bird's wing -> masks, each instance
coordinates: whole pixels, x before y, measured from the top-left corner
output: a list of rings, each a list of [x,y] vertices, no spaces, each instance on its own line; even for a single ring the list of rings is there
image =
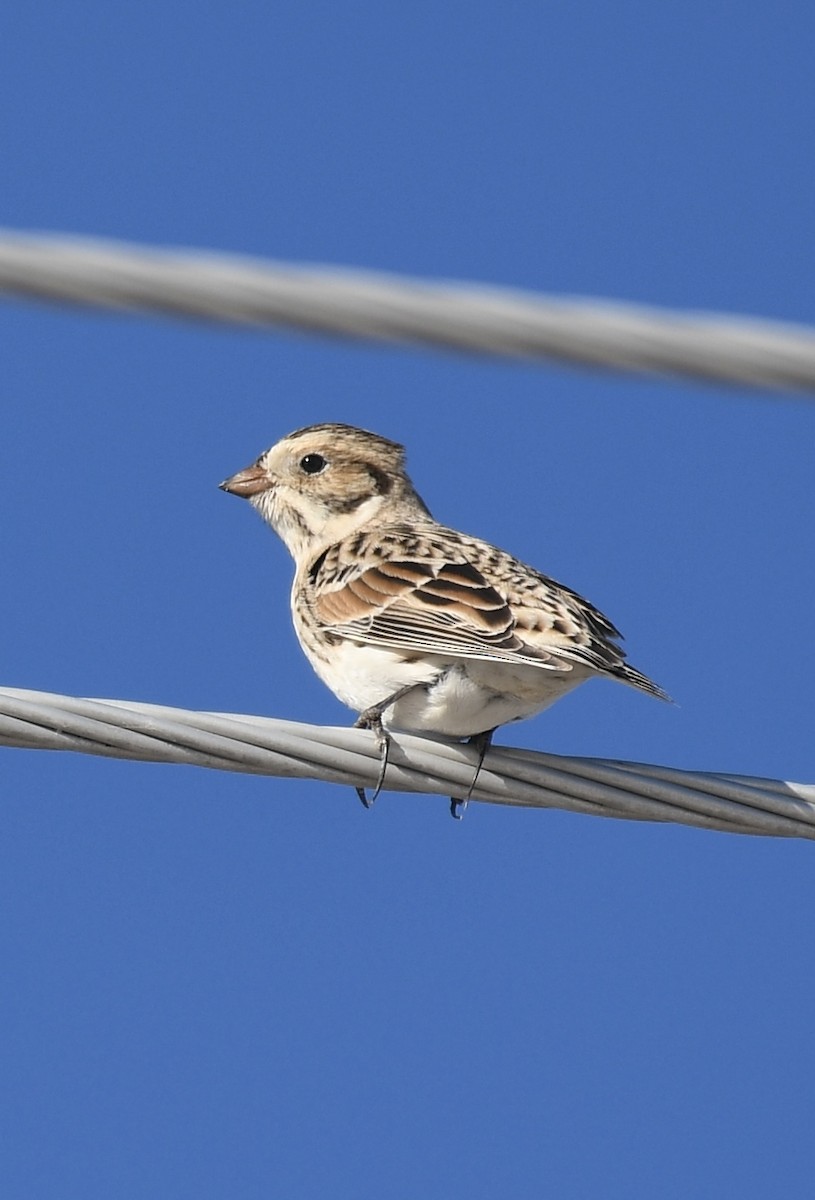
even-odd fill
[[[471,562],[426,558],[382,558],[371,565],[360,565],[358,569],[338,571],[333,580],[313,578],[312,602],[316,615],[330,632],[364,643],[411,652],[504,661],[564,672],[572,670],[572,663],[558,653],[559,647],[536,644],[519,636],[516,620],[507,601]]]
[[[362,643],[405,652],[499,661],[562,673],[580,666],[610,676],[661,699],[670,699],[659,687],[630,664],[618,642],[621,636],[613,623],[583,597],[500,550],[435,524],[425,529],[396,525],[357,535],[324,551],[302,573],[303,600],[328,632]]]

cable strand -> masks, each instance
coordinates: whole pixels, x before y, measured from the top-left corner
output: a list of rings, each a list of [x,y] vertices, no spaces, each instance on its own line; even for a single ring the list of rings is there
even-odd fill
[[[321,727],[257,716],[195,711],[123,700],[93,700],[23,689],[1,688],[0,693],[0,745],[29,749],[56,749],[124,759],[193,765],[217,770],[324,781],[355,786],[372,786],[378,773],[379,750],[372,733],[352,728]],[[815,840],[815,786],[600,759],[561,756],[501,746],[489,749],[472,800],[524,807],[553,808],[606,817],[676,823],[728,832]],[[474,750],[458,743],[399,733],[395,735],[385,784],[388,790],[448,795],[462,794],[468,789],[475,763]]]

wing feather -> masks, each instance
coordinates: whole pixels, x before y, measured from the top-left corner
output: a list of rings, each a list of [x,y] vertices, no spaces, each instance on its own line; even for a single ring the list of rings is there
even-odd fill
[[[359,641],[407,651],[507,661],[562,671],[572,670],[571,665],[556,655],[523,641],[515,631],[515,623],[509,604],[472,564],[429,561],[384,560],[359,572],[336,588],[317,587],[314,602],[315,612],[332,633]]]

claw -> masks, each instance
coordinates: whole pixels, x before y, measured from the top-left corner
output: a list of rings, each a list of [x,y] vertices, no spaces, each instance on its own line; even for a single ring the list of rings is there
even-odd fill
[[[356,785],[355,790],[363,806],[367,809],[371,808],[376,797],[375,796],[371,799],[368,799],[365,789]]]
[[[462,798],[450,797],[450,812],[452,817],[457,820],[461,820],[476,784],[483,765],[484,760],[495,732],[495,728],[473,735],[467,740],[467,744],[476,748],[479,753],[476,769],[466,795]]]
[[[380,749],[380,766],[373,794],[369,800],[364,787],[356,787],[357,794],[365,809],[371,809],[382,789],[389,761],[390,747],[391,740],[383,725],[382,718],[384,711],[417,685],[408,685],[395,693],[379,704],[370,707],[360,714],[353,727],[367,729],[375,733]]]
[[[357,795],[365,808],[370,810],[381,792],[384,781],[389,759],[390,739],[383,726],[381,716],[381,710],[375,709],[370,709],[363,712],[355,723],[355,727],[369,729],[376,736],[380,749],[380,767],[373,793],[369,800],[364,787],[356,787]]]

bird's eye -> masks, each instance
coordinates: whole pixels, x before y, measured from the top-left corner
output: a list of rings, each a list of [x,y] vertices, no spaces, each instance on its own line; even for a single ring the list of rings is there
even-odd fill
[[[314,452],[303,457],[300,461],[300,467],[306,474],[313,475],[318,474],[324,470],[327,465],[327,460],[321,455]]]

